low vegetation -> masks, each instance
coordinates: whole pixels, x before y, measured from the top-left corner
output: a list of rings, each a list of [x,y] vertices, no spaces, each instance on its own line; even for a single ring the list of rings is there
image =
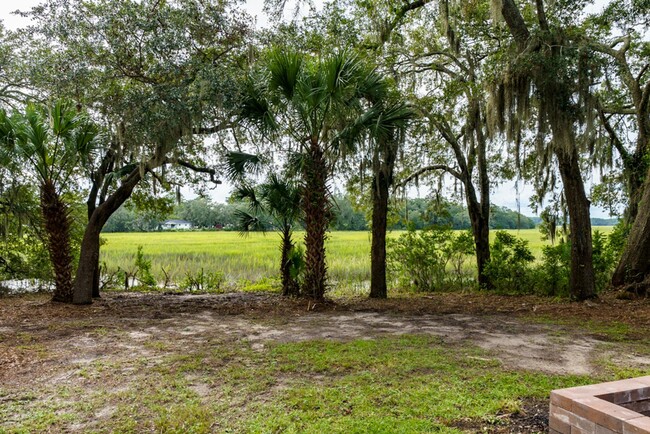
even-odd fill
[[[202,289],[212,288],[220,292],[230,289],[254,288],[269,290],[279,290],[279,234],[272,232],[252,232],[243,236],[237,232],[217,231],[192,231],[188,232],[165,232],[104,234],[101,260],[108,287],[115,289],[124,288],[124,279],[128,275],[144,283],[138,265],[144,259],[149,264],[148,269],[157,283],[148,286],[150,290],[171,290],[177,287],[194,289],[199,286],[181,284],[216,272],[222,281],[220,285],[203,285]],[[440,228],[419,232],[395,231],[389,234],[389,277],[393,283],[392,290],[448,291],[456,289],[476,289],[475,268],[471,242],[466,232]],[[555,245],[541,238],[538,229],[493,232],[493,241],[497,240],[493,269],[496,279],[500,279],[501,291],[511,293],[534,293],[568,296],[568,262],[567,245],[557,240]],[[326,246],[331,253],[328,257],[328,269],[332,278],[331,295],[365,295],[370,277],[369,261],[370,239],[368,232],[346,232],[336,231],[329,234]],[[612,227],[598,227],[597,231],[605,244]],[[612,261],[608,260],[603,265],[603,283],[611,271]],[[513,273],[528,273],[512,281]],[[430,277],[414,279],[418,273],[424,273]],[[299,231],[294,237],[298,240],[303,238]],[[139,250],[143,259],[138,259]]]
[[[549,390],[649,373],[647,329],[650,312],[647,302],[624,305],[609,298],[590,308],[580,304],[554,303],[549,298],[478,295],[436,294],[431,298],[413,296],[389,302],[360,300],[308,310],[301,299],[286,299],[277,294],[208,295],[184,297],[155,294],[109,294],[78,316],[63,305],[47,303],[44,295],[0,299],[4,330],[0,344],[0,433],[57,432],[132,433],[147,432],[177,433],[360,432],[545,433]],[[615,319],[629,308],[637,310],[634,318]],[[487,336],[504,340],[484,348]],[[549,362],[540,370],[540,354]],[[576,348],[586,351],[576,356],[571,353]],[[517,338],[517,343],[507,346],[505,342]],[[536,353],[522,354],[522,348]]]

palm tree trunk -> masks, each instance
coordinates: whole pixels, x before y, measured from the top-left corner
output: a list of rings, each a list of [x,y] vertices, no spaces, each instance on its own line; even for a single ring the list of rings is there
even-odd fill
[[[285,224],[282,231],[281,264],[281,273],[282,295],[285,296],[295,296],[299,295],[299,288],[297,282],[291,277],[291,266],[292,266],[290,254],[294,246],[291,237],[291,226]]]
[[[54,185],[50,180],[41,185],[41,208],[43,216],[47,240],[47,246],[55,277],[55,287],[52,300],[67,303],[71,303],[73,299],[72,274],[72,256],[70,238],[71,225],[67,207],[57,193]]]
[[[389,200],[389,190],[393,182],[394,169],[399,143],[395,136],[377,143],[378,148],[373,155],[373,166],[372,201],[373,205],[372,220],[371,267],[370,298],[387,298],[386,263],[387,254],[386,249],[387,219]]]
[[[303,172],[303,208],[305,219],[305,246],[306,250],[305,263],[305,273],[302,293],[317,300],[322,300],[325,294],[327,269],[325,259],[325,247],[326,233],[330,220],[330,206],[326,182],[327,178],[327,166],[323,151],[317,140],[312,140],[307,160],[304,165]]]
[[[389,189],[388,180],[385,174],[380,170],[373,179],[372,194],[373,211],[372,216],[371,268],[370,298],[387,298],[386,265],[386,243],[388,200]]]

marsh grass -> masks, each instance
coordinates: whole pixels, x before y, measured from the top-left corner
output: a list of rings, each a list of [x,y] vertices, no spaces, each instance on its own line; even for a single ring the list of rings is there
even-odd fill
[[[151,271],[158,282],[164,281],[166,272],[171,281],[178,284],[189,276],[195,276],[201,273],[223,273],[228,283],[241,289],[279,277],[280,239],[277,233],[251,233],[245,237],[236,232],[214,231],[193,231],[189,232],[110,233],[101,235],[106,240],[101,249],[101,261],[105,263],[109,273],[114,273],[118,268],[133,272],[138,246],[142,246],[142,250],[146,259],[151,261]],[[370,277],[370,232],[335,231],[329,233],[326,245],[328,270],[333,293],[366,294]],[[535,257],[540,259],[543,246],[549,245],[549,241],[542,241],[538,229],[506,231],[526,240]],[[607,235],[612,227],[594,227]],[[305,233],[295,232],[295,239],[300,243]],[[277,285],[263,285],[261,289],[277,289]],[[399,237],[401,231],[390,232],[389,237]]]

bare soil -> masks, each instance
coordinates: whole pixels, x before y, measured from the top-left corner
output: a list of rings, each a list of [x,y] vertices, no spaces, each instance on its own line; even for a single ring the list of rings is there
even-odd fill
[[[91,305],[78,307],[49,302],[47,294],[0,298],[0,387],[9,390],[68,384],[73,372],[70,368],[99,360],[107,362],[145,357],[155,364],[156,353],[149,344],[153,339],[169,343],[178,349],[189,348],[213,340],[249,341],[253,349],[262,349],[270,342],[290,342],[320,339],[341,341],[407,334],[427,334],[437,336],[450,345],[465,343],[477,345],[489,351],[508,368],[566,374],[598,374],[603,359],[641,368],[650,367],[650,356],[642,354],[625,355],[607,342],[620,338],[592,325],[627,325],[626,340],[644,339],[650,326],[650,302],[646,300],[620,300],[613,293],[596,302],[580,303],[557,302],[537,297],[508,297],[479,294],[439,294],[379,301],[359,299],[317,304],[303,299],[286,299],[276,294],[254,293],[238,293],[219,295],[172,295],[129,293],[108,293]],[[525,402],[519,415],[507,415],[509,422],[506,427],[492,432],[538,432],[544,427],[546,402]],[[478,427],[469,421],[461,429],[481,431],[486,427]]]

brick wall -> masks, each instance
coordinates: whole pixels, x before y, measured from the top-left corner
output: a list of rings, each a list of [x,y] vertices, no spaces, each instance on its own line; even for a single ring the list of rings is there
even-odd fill
[[[585,433],[608,434],[650,434],[650,418],[646,415],[650,407],[650,376],[638,378],[551,391],[549,421],[549,433],[554,434],[581,434]]]

